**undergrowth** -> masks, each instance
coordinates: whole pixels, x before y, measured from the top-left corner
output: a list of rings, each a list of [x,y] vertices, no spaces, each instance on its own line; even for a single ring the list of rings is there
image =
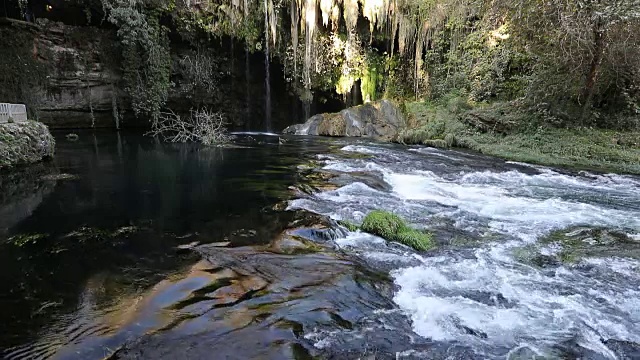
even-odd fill
[[[640,174],[640,130],[621,131],[592,128],[574,128],[570,129],[548,126],[549,122],[544,113],[520,108],[517,103],[472,104],[459,97],[452,96],[436,102],[416,102],[406,104],[408,126],[400,135],[400,142],[407,144],[419,144],[436,147],[447,148],[455,147],[468,149],[509,160],[543,165],[603,171],[610,171]]]

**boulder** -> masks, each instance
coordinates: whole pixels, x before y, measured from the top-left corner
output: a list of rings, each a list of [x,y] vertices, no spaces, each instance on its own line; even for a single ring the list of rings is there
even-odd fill
[[[401,110],[391,101],[387,100],[384,100],[346,109],[338,113],[324,114],[319,114],[312,117],[305,123],[293,125],[287,128],[283,132],[284,134],[328,136],[337,137],[364,137],[384,141],[392,141],[396,140],[399,132],[405,125],[405,118]]]
[[[0,169],[12,167],[18,165],[35,163],[53,156],[55,148],[55,141],[46,125],[33,121],[25,122],[0,124]]]

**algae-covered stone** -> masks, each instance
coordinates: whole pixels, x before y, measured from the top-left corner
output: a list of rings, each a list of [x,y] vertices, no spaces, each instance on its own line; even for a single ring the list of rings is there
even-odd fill
[[[55,141],[46,125],[34,121],[0,124],[0,169],[12,167],[18,165],[34,163],[53,156],[55,148]]]
[[[351,232],[355,232],[359,230],[359,226],[347,220],[342,220],[337,222],[342,226],[344,226],[347,230]]]
[[[432,234],[424,232],[419,230],[407,228],[397,233],[394,239],[396,241],[411,247],[419,251],[426,251],[431,249],[435,247]]]
[[[411,247],[419,251],[426,251],[435,247],[432,234],[426,232],[411,228],[405,223],[403,219],[396,215],[385,211],[377,210],[369,213],[365,218],[361,227],[362,230],[390,241],[398,242]]]
[[[402,218],[394,214],[385,211],[377,210],[369,213],[365,218],[362,225],[362,230],[377,236],[390,240],[399,232],[406,229],[407,227]]]
[[[626,258],[640,259],[640,241],[635,240],[624,232],[605,228],[574,227],[555,231],[542,239],[536,244],[532,244],[514,250],[514,255],[521,261],[542,268],[564,264],[570,264],[579,262],[583,259],[592,257],[601,258],[617,257]]]

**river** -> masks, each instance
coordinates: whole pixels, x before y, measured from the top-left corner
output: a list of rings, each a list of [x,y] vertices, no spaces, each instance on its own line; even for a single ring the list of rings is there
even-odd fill
[[[59,133],[56,161],[13,176],[2,174],[3,221],[0,230],[1,275],[0,355],[8,359],[137,359],[141,358],[266,359],[529,359],[551,358],[622,359],[640,358],[640,177],[569,171],[509,162],[468,152],[375,143],[361,140],[274,136],[267,134],[238,134],[231,148],[215,148],[161,143],[135,133],[81,132],[78,141],[70,141]],[[358,223],[373,209],[385,209],[404,217],[412,226],[433,231],[438,249],[422,253],[339,225],[340,219]]]

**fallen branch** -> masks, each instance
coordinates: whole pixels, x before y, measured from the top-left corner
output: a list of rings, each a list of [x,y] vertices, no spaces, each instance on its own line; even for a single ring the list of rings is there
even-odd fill
[[[167,142],[181,143],[188,142],[199,142],[205,145],[215,145],[227,143],[231,140],[226,129],[226,123],[221,113],[208,111],[206,108],[199,110],[192,110],[188,119],[184,119],[179,115],[172,111],[160,113],[157,119],[153,122],[151,131],[146,135],[158,136]]]

